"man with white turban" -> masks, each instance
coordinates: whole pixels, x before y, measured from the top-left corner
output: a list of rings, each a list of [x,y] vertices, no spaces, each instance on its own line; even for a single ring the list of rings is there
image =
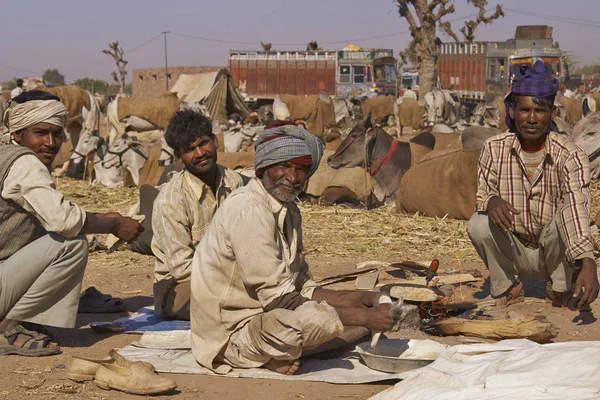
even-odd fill
[[[111,233],[126,241],[134,241],[141,232],[141,225],[133,219],[124,217],[117,213],[96,214],[87,212],[63,197],[56,189],[48,170],[61,146],[68,111],[58,97],[42,91],[27,91],[15,97],[6,111],[3,120],[12,135],[13,143],[0,148],[0,355],[14,354],[32,356],[59,354],[60,349],[50,337],[36,331],[40,325],[70,328],[75,326],[81,287],[88,256],[88,244],[84,233]]]
[[[292,123],[278,122],[261,134],[256,142],[255,178],[247,185],[232,192],[215,214],[207,231],[197,247],[191,268],[192,272],[191,329],[193,354],[201,365],[218,373],[226,373],[233,367],[240,368],[265,367],[284,374],[293,374],[299,366],[298,358],[335,341],[339,343],[346,327],[361,327],[361,335],[368,332],[365,327],[375,331],[388,331],[399,318],[399,310],[389,304],[379,304],[381,295],[375,292],[333,291],[322,289],[313,281],[303,254],[301,215],[295,202],[306,180],[316,171],[323,153],[323,143],[304,129]]]

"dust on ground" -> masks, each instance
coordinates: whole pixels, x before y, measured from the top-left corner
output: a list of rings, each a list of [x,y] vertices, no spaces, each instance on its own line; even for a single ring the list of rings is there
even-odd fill
[[[426,265],[434,258],[440,259],[440,274],[467,272],[486,277],[487,272],[472,247],[466,233],[466,221],[397,214],[390,207],[369,211],[351,210],[338,207],[301,206],[306,257],[316,278],[353,271],[357,263],[370,260],[377,260],[390,263],[411,261]],[[92,383],[78,384],[67,379],[65,368],[74,356],[104,358],[110,349],[123,347],[137,339],[136,335],[124,334],[96,334],[86,325],[97,320],[109,321],[125,316],[126,312],[115,314],[79,314],[76,330],[52,329],[53,335],[64,352],[57,356],[34,358],[12,356],[0,357],[0,399],[132,399],[140,397],[113,391],[103,391]],[[178,382],[178,399],[365,399],[393,385],[393,381],[363,385],[335,385],[323,383],[229,378],[176,374],[165,374]],[[102,292],[126,299],[128,314],[152,302],[153,258],[124,250],[109,254],[103,251],[91,252],[83,288],[94,285]],[[544,315],[561,330],[555,341],[586,340],[600,340],[600,326],[594,323],[600,310],[598,302],[592,305],[592,312],[578,312],[554,308],[544,302],[543,283],[531,282],[526,285],[526,295],[534,297],[533,302],[515,305],[510,309],[529,315]],[[137,188],[110,189],[67,178],[57,178],[57,187],[69,199],[91,211],[103,212],[112,211],[126,213],[138,199]],[[489,293],[488,285],[479,283],[460,287],[462,292],[482,298]],[[404,330],[388,334],[389,337],[423,338],[428,336],[420,331]],[[593,183],[593,216],[600,206],[599,183]],[[449,344],[471,342],[469,337],[434,338]],[[343,282],[330,288],[352,288],[353,282]],[[381,281],[393,280],[389,273],[382,272]],[[157,396],[164,399],[172,396]]]

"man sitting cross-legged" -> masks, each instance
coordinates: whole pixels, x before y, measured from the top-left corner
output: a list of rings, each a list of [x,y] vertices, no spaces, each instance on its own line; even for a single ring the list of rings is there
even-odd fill
[[[284,125],[265,130],[256,141],[255,178],[247,185],[233,192],[217,211],[195,253],[192,265],[192,290],[191,315],[192,349],[196,360],[203,366],[219,373],[226,373],[233,367],[249,368],[263,366],[282,373],[292,374],[297,370],[299,357],[337,338],[344,333],[344,327],[365,327],[375,331],[388,331],[400,317],[401,311],[393,304],[379,304],[381,295],[375,292],[340,292],[322,289],[312,280],[304,255],[300,212],[295,202],[305,181],[316,171],[322,156],[323,148],[319,139],[300,127],[293,125]]]
[[[59,353],[60,349],[49,337],[33,330],[36,324],[68,328],[75,326],[81,287],[88,256],[88,243],[84,233],[110,233],[128,242],[135,240],[143,229],[137,221],[114,213],[99,214],[87,212],[63,197],[56,189],[50,175],[49,169],[61,146],[68,111],[59,98],[43,91],[29,91],[16,96],[4,116],[4,122],[8,127],[14,143],[0,148],[0,355],[12,354],[39,356]]]

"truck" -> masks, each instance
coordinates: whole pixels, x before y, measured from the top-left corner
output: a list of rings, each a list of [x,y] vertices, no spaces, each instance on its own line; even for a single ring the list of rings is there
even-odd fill
[[[511,82],[515,74],[522,65],[531,65],[540,59],[550,66],[556,77],[563,83],[568,77],[568,68],[561,49],[555,46],[552,37],[552,27],[543,26],[518,26],[514,38],[501,42],[483,42],[461,43],[451,42],[439,44],[436,66],[439,87],[453,90],[457,95],[462,103],[468,106],[483,102],[491,102],[498,96],[504,96],[510,89]]]
[[[379,95],[396,95],[396,60],[391,49],[367,49],[351,50],[345,49],[337,51],[275,51],[231,50],[229,54],[228,67],[236,86],[248,103],[256,103],[260,105],[272,102],[277,95],[287,94],[294,95],[315,95],[322,91],[341,99],[349,98],[372,97]]]

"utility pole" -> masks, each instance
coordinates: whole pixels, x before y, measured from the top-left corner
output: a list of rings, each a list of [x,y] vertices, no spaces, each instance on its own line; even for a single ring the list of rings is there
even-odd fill
[[[167,92],[169,90],[168,73],[168,66],[167,47],[167,34],[171,32],[167,31],[162,31],[164,32],[160,32],[164,35],[164,41],[165,61],[165,72],[166,88]]]

